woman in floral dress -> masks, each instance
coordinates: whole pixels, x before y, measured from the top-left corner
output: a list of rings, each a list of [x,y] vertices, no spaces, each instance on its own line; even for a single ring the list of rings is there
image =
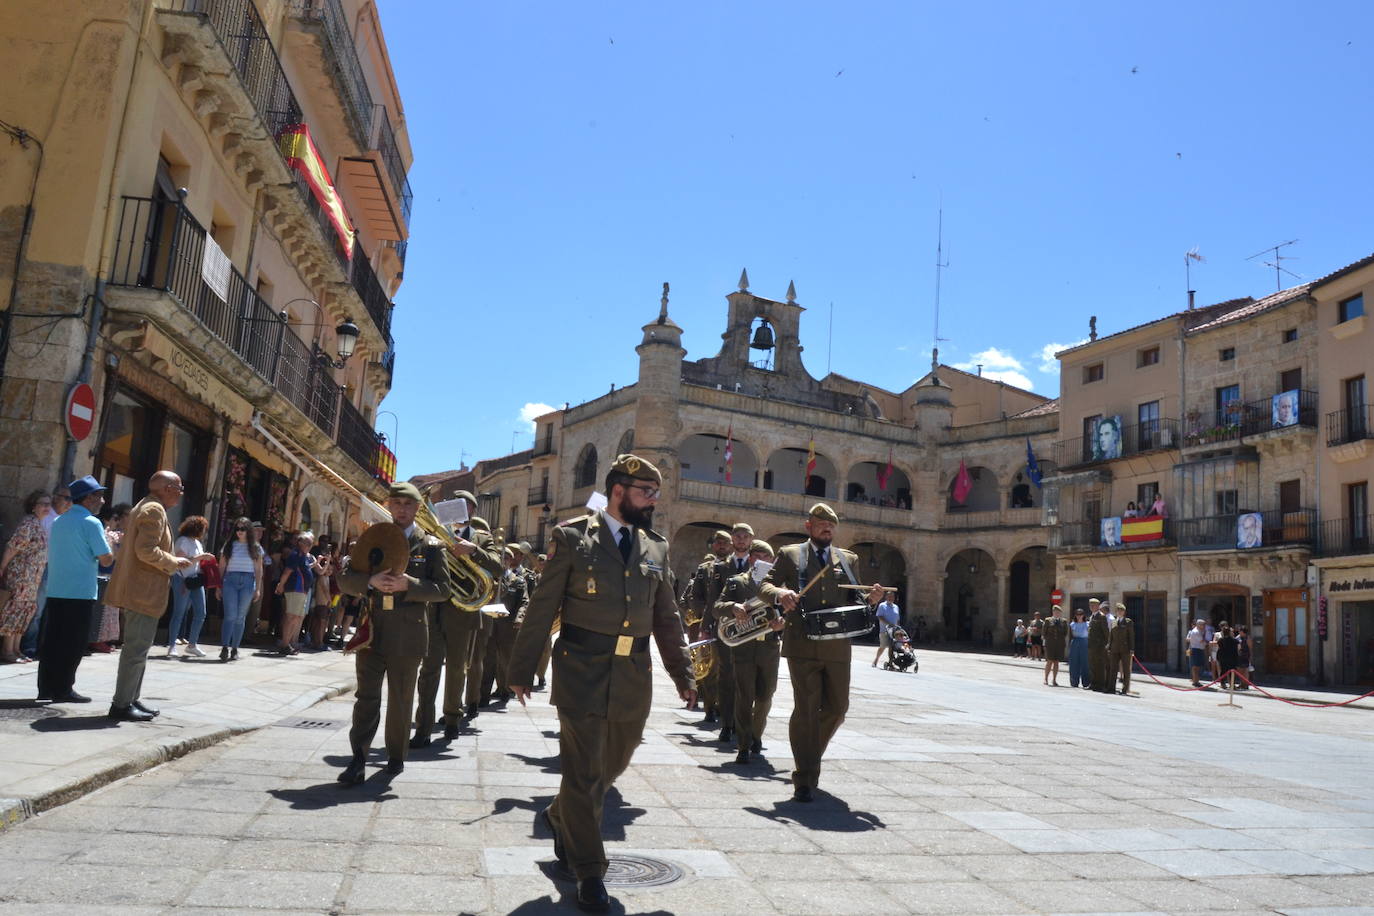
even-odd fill
[[[11,537],[0,560],[0,581],[11,593],[9,600],[0,612],[0,637],[4,638],[0,651],[0,663],[28,662],[19,652],[20,640],[37,611],[37,596],[47,557],[47,535],[41,520],[53,510],[50,495],[44,491],[33,491],[24,501],[25,516]]]

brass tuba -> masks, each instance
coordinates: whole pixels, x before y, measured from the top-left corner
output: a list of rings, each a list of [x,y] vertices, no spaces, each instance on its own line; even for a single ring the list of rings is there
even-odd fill
[[[454,552],[458,541],[454,534],[439,521],[428,498],[420,503],[415,520],[422,530],[439,540],[445,548],[444,555],[449,574],[451,589],[450,602],[461,610],[474,612],[490,603],[495,592],[495,583],[491,575],[469,556],[461,556]]]
[[[776,618],[775,608],[757,596],[744,604],[747,617],[746,622],[742,625],[734,614],[722,615],[718,625],[717,634],[719,641],[729,647],[739,646],[771,631],[770,621]]]

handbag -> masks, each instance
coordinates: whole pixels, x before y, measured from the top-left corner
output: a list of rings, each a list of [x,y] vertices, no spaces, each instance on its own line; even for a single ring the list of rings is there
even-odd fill
[[[202,588],[205,583],[205,576],[201,573],[197,573],[191,576],[187,576],[183,578],[183,586],[189,590],[194,590]]]

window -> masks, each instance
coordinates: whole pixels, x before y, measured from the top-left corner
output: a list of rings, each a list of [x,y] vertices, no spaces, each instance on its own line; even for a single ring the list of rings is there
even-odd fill
[[[1351,547],[1363,551],[1368,549],[1369,537],[1367,482],[1346,485],[1346,497]]]
[[[1214,495],[1214,506],[1215,514],[1221,516],[1233,515],[1237,513],[1238,505],[1238,491],[1233,489],[1216,491]]]
[[[1361,294],[1342,301],[1338,305],[1338,323],[1343,323],[1354,319],[1363,315],[1363,296]]]
[[[1136,505],[1142,515],[1148,514],[1150,508],[1159,492],[1159,485],[1157,481],[1137,485]]]
[[[1302,385],[1302,372],[1301,367],[1282,371],[1279,378],[1279,392],[1301,389]]]
[[[1226,426],[1239,422],[1240,404],[1240,390],[1238,384],[1215,388],[1215,400],[1216,420],[1217,426]]]
[[[1093,415],[1084,418],[1082,422],[1082,461],[1090,461],[1094,455],[1093,445],[1101,415]]]
[[[1365,390],[1365,376],[1359,376],[1344,380],[1343,391],[1346,425],[1346,442],[1365,438],[1367,433]]]
[[[1220,350],[1219,353],[1219,361],[1230,361],[1235,359],[1235,347],[1228,347]]]
[[[1301,480],[1295,479],[1279,482],[1278,487],[1279,507],[1281,515],[1301,510]]]
[[[1102,380],[1104,376],[1104,367],[1102,363],[1098,363],[1083,367],[1083,383],[1088,384]]]
[[[1284,343],[1293,342],[1298,339],[1298,330],[1295,328],[1284,329],[1282,336],[1282,340]]]
[[[1138,367],[1144,367],[1158,364],[1160,360],[1160,346],[1153,346],[1138,351],[1138,355],[1137,363]]]
[[[1159,447],[1160,443],[1160,408],[1159,401],[1152,401],[1138,405],[1137,430],[1137,437],[1138,447],[1142,452]]]
[[[577,489],[595,485],[597,474],[597,452],[593,445],[588,444],[583,450],[574,469],[573,488]]]

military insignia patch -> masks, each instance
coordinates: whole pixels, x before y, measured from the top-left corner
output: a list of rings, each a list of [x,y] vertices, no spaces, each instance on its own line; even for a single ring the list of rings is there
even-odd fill
[[[636,457],[631,456],[625,461],[624,466],[625,471],[632,476],[639,472],[641,465],[639,459]]]

